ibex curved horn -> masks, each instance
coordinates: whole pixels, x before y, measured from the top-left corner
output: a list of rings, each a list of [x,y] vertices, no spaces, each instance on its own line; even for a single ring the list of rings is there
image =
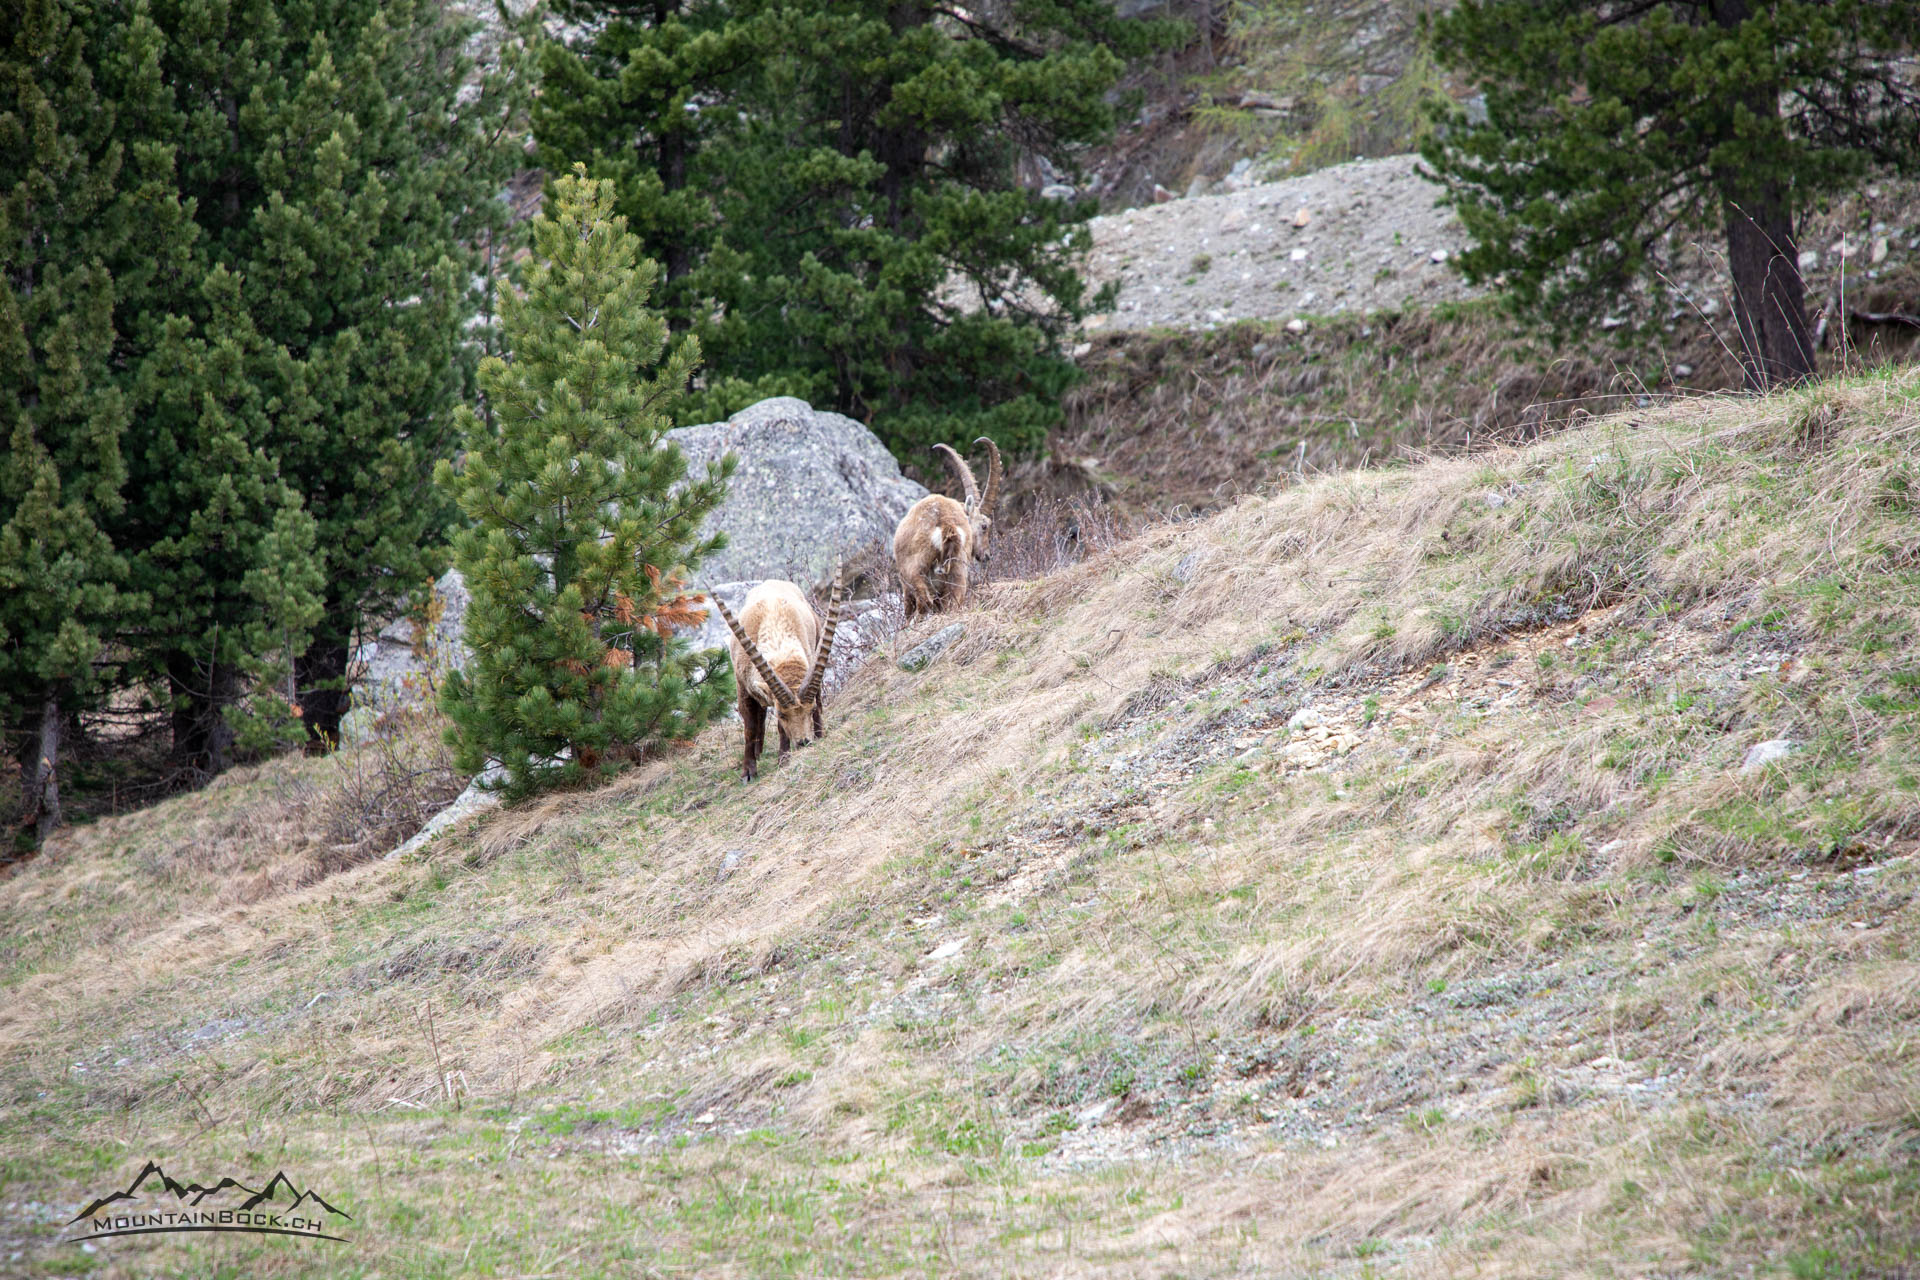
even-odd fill
[[[782,707],[790,710],[800,705],[798,700],[765,659],[757,645],[746,633],[736,617],[716,592],[710,590],[706,593],[712,600],[726,623],[777,701]]]
[[[842,600],[842,584],[836,576],[830,599],[828,615],[820,636],[814,660],[806,682],[798,697],[801,704],[817,702],[829,661],[835,633],[840,616]]]
[[[985,490],[979,502],[980,511],[989,517],[993,515],[1003,471],[1002,457],[996,443],[990,437],[980,437],[975,440],[975,445],[985,445],[989,452],[989,471]]]
[[[974,474],[964,459],[948,445],[942,443],[933,446],[934,450],[943,454],[947,461],[950,469],[962,485],[965,496],[965,504],[969,510],[977,510],[980,504],[980,494]]]

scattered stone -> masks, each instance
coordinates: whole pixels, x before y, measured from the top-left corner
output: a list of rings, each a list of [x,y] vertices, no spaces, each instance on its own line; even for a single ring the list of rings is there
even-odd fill
[[[1079,1127],[1086,1128],[1098,1125],[1113,1109],[1116,1101],[1112,1098],[1107,1098],[1076,1113],[1074,1119]]]
[[[1785,758],[1800,748],[1796,741],[1784,737],[1760,742],[1747,752],[1740,769],[1743,774],[1757,773],[1769,765]]]
[[[910,672],[918,672],[924,670],[943,652],[965,634],[965,624],[954,623],[943,628],[910,650],[898,660],[899,669]]]
[[[964,944],[962,940],[952,940],[941,945],[926,953],[923,957],[923,962],[932,963],[952,958],[958,956],[962,951]]]
[[[693,1123],[701,1125],[710,1125],[716,1123],[716,1116],[713,1111],[709,1110],[694,1119]]]
[[[1806,249],[1799,252],[1798,257],[1798,265],[1802,273],[1818,269],[1821,259],[1819,252],[1813,249]]]
[[[1305,321],[1296,317],[1287,322],[1285,326],[1286,330],[1293,333],[1300,333],[1305,332],[1308,326]]]
[[[1430,261],[1435,264],[1444,264],[1448,259],[1449,255],[1447,250],[1443,249],[1436,249],[1428,255]]]
[[[1679,363],[1673,366],[1673,375],[1677,378],[1684,378],[1692,376],[1695,371],[1692,365],[1685,363]]]
[[[1152,192],[1152,197],[1155,204],[1162,204],[1178,199],[1176,193],[1155,182]]]
[[[1312,214],[1307,207],[1301,206],[1292,218],[1292,226],[1296,229],[1304,229],[1312,222]]]
[[[1889,244],[1888,239],[1885,235],[1875,238],[1872,244],[1869,256],[1871,263],[1876,265],[1881,263],[1887,258],[1889,251]]]
[[[1305,261],[1308,256],[1306,248],[1294,248],[1289,255],[1289,260],[1295,262]]]
[[[389,860],[403,857],[424,847],[448,827],[466,817],[495,807],[502,801],[498,791],[484,789],[506,778],[504,767],[495,763],[478,775],[454,801],[437,813],[412,837],[384,855]]]
[[[723,881],[730,876],[746,855],[744,850],[736,849],[731,849],[726,851],[722,859],[715,878]]]
[[[1175,579],[1183,585],[1193,580],[1201,557],[1198,551],[1189,553],[1176,564],[1173,573]]]
[[[1069,185],[1056,183],[1045,186],[1041,189],[1040,194],[1043,198],[1051,200],[1062,200],[1071,199],[1075,194],[1075,188]]]

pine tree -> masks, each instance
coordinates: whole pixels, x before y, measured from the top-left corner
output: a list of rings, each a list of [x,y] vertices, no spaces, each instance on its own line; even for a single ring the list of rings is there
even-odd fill
[[[61,822],[62,734],[75,713],[90,708],[114,683],[111,642],[145,601],[127,588],[128,561],[103,527],[122,509],[126,468],[121,447],[131,410],[112,368],[118,267],[134,256],[160,257],[185,228],[178,212],[140,207],[142,164],[114,140],[115,111],[98,101],[92,70],[99,49],[89,45],[70,0],[31,0],[0,9],[0,242],[0,526],[0,721],[23,757],[24,821],[42,835]]]
[[[474,27],[437,0],[136,0],[134,12],[158,34],[160,88],[128,122],[133,136],[171,151],[178,192],[201,230],[192,261],[148,314],[147,340],[133,342],[158,413],[138,415],[130,492],[139,496],[127,542],[143,550],[135,572],[165,609],[142,644],[178,703],[176,742],[184,758],[218,769],[232,703],[262,679],[261,655],[244,651],[257,639],[270,639],[276,665],[293,658],[297,677],[286,691],[316,745],[337,738],[351,646],[364,617],[383,617],[438,569],[432,555],[453,524],[453,507],[431,483],[433,463],[454,449],[453,407],[470,395],[477,351],[467,328],[483,299],[478,248],[501,232],[507,210],[497,198],[514,158],[501,128],[518,110],[510,65],[475,75],[463,49]],[[262,630],[248,621],[281,548],[312,543],[313,571],[286,564],[280,586],[306,579],[320,591],[321,609],[304,628],[292,617]],[[216,509],[231,527],[212,529],[207,511]],[[291,503],[313,524],[301,535]]]
[[[566,148],[621,184],[623,204],[646,234],[645,252],[670,260],[691,245],[696,262],[669,302],[725,373],[685,406],[691,419],[718,417],[766,395],[789,392],[864,420],[903,456],[939,439],[991,435],[1008,448],[1034,448],[1059,416],[1058,397],[1075,375],[1059,340],[1099,299],[1090,299],[1074,269],[1093,202],[1045,199],[1015,183],[1016,162],[1037,153],[1071,173],[1077,148],[1104,135],[1115,121],[1114,88],[1127,60],[1172,41],[1180,24],[1119,20],[1108,0],[1031,0],[958,9],[910,0],[829,0],[800,7],[766,0],[646,5],[575,0],[576,11],[612,18],[546,58],[548,86],[535,117],[535,136],[549,155]]]
[[[473,593],[465,624],[472,663],[449,678],[442,696],[459,767],[476,772],[491,758],[503,764],[510,798],[605,772],[654,744],[687,740],[727,707],[733,695],[721,650],[692,656],[672,634],[668,616],[688,603],[675,588],[723,539],[698,537],[700,522],[723,498],[732,459],[692,481],[680,450],[664,438],[670,411],[699,360],[693,338],[668,347],[668,326],[646,303],[659,269],[637,258],[638,241],[614,213],[612,183],[591,181],[581,166],[555,183],[547,211],[533,226],[538,265],[527,274],[524,296],[503,285],[498,298],[503,340],[511,358],[483,360],[479,377],[494,424],[463,408],[464,466],[442,463],[436,475],[474,524],[456,538],[455,555]]]
[[[1459,263],[1476,282],[1504,275],[1518,305],[1551,319],[1562,334],[1577,331],[1595,308],[1656,273],[1660,244],[1669,232],[1719,224],[1725,235],[1737,325],[1750,386],[1760,388],[1809,375],[1813,357],[1793,229],[1810,202],[1876,164],[1913,168],[1920,163],[1920,90],[1904,61],[1920,38],[1920,7],[1904,0],[1672,0],[1464,0],[1432,27],[1440,61],[1471,74],[1485,90],[1486,120],[1475,124],[1458,108],[1441,113],[1446,128],[1421,148],[1476,242]]]

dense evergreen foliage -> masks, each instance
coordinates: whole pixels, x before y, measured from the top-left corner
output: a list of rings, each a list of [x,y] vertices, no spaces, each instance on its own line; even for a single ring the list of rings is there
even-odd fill
[[[670,343],[667,323],[646,305],[659,269],[638,257],[638,240],[613,213],[612,183],[590,181],[582,168],[555,183],[548,213],[534,224],[535,253],[545,261],[528,272],[523,296],[503,286],[498,304],[508,359],[488,358],[479,369],[491,421],[463,408],[464,464],[441,463],[438,479],[474,523],[456,540],[456,558],[473,594],[464,625],[473,660],[450,678],[442,695],[460,768],[476,772],[491,758],[506,767],[505,791],[514,796],[608,770],[655,743],[687,740],[727,707],[733,695],[722,650],[692,656],[672,632],[688,605],[675,586],[724,540],[697,534],[702,519],[723,499],[732,459],[689,482],[683,455],[663,434],[700,355],[696,338]]]
[[[143,164],[114,139],[114,109],[97,103],[87,37],[59,0],[7,6],[0,53],[0,440],[0,723],[16,727],[25,787],[21,816],[42,833],[60,821],[60,737],[68,720],[109,688],[108,646],[127,616],[146,602],[128,589],[128,564],[102,527],[123,508],[123,440],[130,418],[127,394],[112,371],[116,282],[108,264],[123,261],[136,249],[160,257],[183,224],[139,203]]]
[[[585,33],[546,50],[533,125],[544,163],[578,160],[612,181],[647,254],[669,264],[672,323],[696,332],[719,371],[684,413],[713,419],[769,394],[796,394],[863,420],[903,455],[937,440],[991,435],[1009,448],[1034,448],[1059,416],[1057,399],[1074,375],[1057,342],[1092,303],[1072,267],[1092,202],[1045,198],[1015,182],[1016,163],[1039,155],[1071,175],[1076,147],[1104,136],[1116,121],[1111,92],[1128,60],[1176,36],[1176,23],[1120,20],[1107,0],[1019,0],[962,8],[906,0],[831,0],[799,7],[759,0],[567,0],[562,9]]]
[[[324,743],[338,730],[349,646],[360,623],[424,582],[456,512],[431,484],[432,464],[454,448],[453,407],[471,391],[481,251],[506,223],[498,193],[518,152],[502,128],[515,117],[512,76],[499,66],[477,73],[462,52],[475,28],[434,0],[139,0],[111,7],[82,0],[17,0],[0,8],[0,432],[0,716],[26,771],[26,815],[56,822],[61,731],[116,691],[138,690],[171,718],[173,758],[186,777],[218,772],[242,753],[310,733]]]
[[[453,449],[452,409],[470,392],[474,355],[465,328],[481,301],[477,248],[505,223],[499,193],[513,157],[495,138],[512,109],[505,72],[476,77],[461,51],[473,28],[435,0],[143,0],[134,11],[159,34],[159,92],[120,130],[137,143],[171,149],[178,193],[200,230],[191,260],[159,305],[169,314],[145,360],[145,389],[154,411],[139,415],[123,543],[140,555],[139,576],[161,604],[143,644],[182,710],[175,745],[213,769],[223,764],[221,712],[258,673],[261,645],[299,669],[296,700],[317,740],[337,735],[350,644],[363,617],[383,612],[432,573],[431,549],[445,538],[453,511],[430,483],[432,465]],[[287,620],[263,632],[258,624],[261,594],[287,592],[291,546],[312,545],[310,639]]]
[[[1447,187],[1476,243],[1460,262],[1475,281],[1503,275],[1515,299],[1569,331],[1590,323],[1594,308],[1648,275],[1667,233],[1717,224],[1724,230],[1743,359],[1754,387],[1793,380],[1812,372],[1813,357],[1794,236],[1795,219],[1814,199],[1877,164],[1911,167],[1920,162],[1920,92],[1908,60],[1920,36],[1920,6],[1903,0],[1465,0],[1432,24],[1441,62],[1470,73],[1485,90],[1486,119],[1476,124],[1455,108],[1422,152]]]

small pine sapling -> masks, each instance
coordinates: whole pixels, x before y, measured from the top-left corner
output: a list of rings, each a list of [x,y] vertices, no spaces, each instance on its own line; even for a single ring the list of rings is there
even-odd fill
[[[658,267],[637,257],[638,241],[612,212],[613,190],[575,166],[533,229],[539,264],[528,273],[524,294],[502,286],[499,307],[507,359],[488,358],[479,372],[486,413],[461,412],[467,451],[461,468],[443,461],[435,474],[474,524],[455,540],[455,557],[473,593],[465,624],[472,662],[449,676],[442,696],[459,769],[474,773],[492,759],[504,766],[509,799],[605,773],[661,744],[686,741],[725,709],[735,694],[723,650],[692,653],[674,631],[705,617],[683,589],[688,571],[724,544],[721,535],[699,536],[701,521],[723,499],[732,458],[691,479],[681,451],[665,438],[671,409],[699,360],[691,337],[669,347],[667,323],[647,305]]]

